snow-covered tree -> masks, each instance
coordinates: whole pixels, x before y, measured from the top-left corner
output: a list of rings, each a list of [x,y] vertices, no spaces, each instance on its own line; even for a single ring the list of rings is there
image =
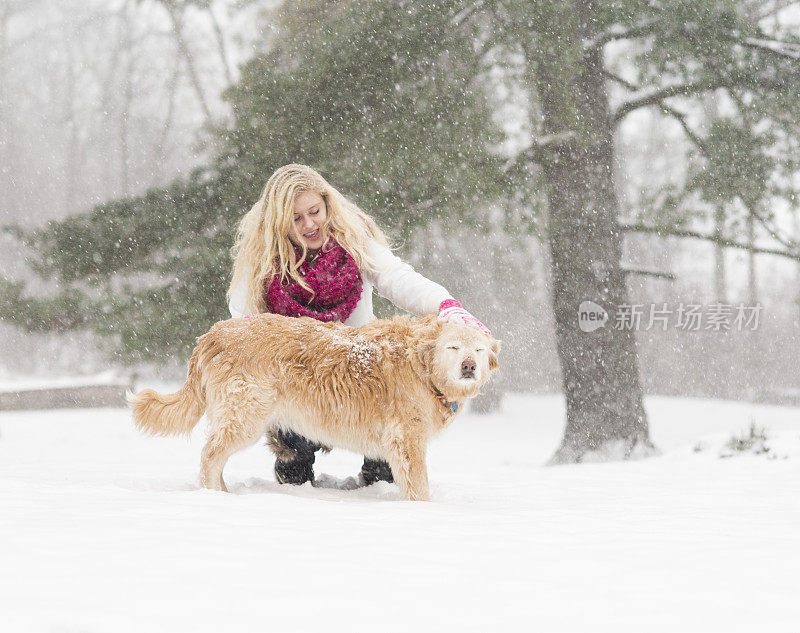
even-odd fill
[[[450,20],[459,3],[413,2],[401,9],[393,2],[298,2],[285,3],[281,11],[269,18],[274,31],[266,48],[242,67],[240,79],[225,95],[234,116],[217,127],[214,160],[187,177],[139,196],[117,199],[35,231],[14,230],[33,252],[32,266],[42,277],[56,280],[56,293],[43,299],[26,296],[20,283],[3,284],[0,315],[32,329],[88,328],[105,336],[122,360],[184,354],[212,323],[227,316],[225,297],[230,267],[229,252],[238,220],[257,198],[272,170],[293,161],[314,165],[398,238],[437,218],[469,219],[480,203],[497,195],[503,182],[500,159],[488,150],[500,138],[475,73],[478,60],[472,31],[453,29]]]
[[[644,410],[633,330],[607,326],[588,333],[578,328],[578,308],[587,299],[600,305],[612,316],[628,303],[625,272],[620,263],[623,229],[615,179],[615,130],[628,115],[642,108],[657,108],[678,122],[692,141],[701,138],[691,127],[687,111],[711,91],[724,90],[735,104],[761,100],[760,118],[788,135],[797,136],[800,39],[772,17],[789,3],[724,0],[695,1],[683,0],[546,0],[534,3],[509,1],[488,4],[499,29],[491,45],[517,48],[525,56],[535,142],[518,160],[538,165],[548,200],[548,237],[553,268],[552,293],[563,388],[567,405],[567,424],[562,446],[552,460],[557,463],[583,460],[590,452],[622,457],[648,454],[652,449]],[[742,172],[755,173],[764,153],[754,150],[730,156],[730,162],[741,161]],[[710,134],[706,149],[729,143],[729,134]],[[628,54],[609,55],[610,45],[627,47]],[[611,88],[622,86],[624,93],[618,98]],[[662,226],[658,230],[667,235],[672,227]]]

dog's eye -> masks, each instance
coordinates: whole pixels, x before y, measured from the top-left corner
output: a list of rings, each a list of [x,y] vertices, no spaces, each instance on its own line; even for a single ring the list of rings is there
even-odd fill
[[[459,346],[447,346],[447,348],[445,349],[452,350],[458,350],[459,348]]]
[[[478,348],[477,347],[476,352],[480,352],[485,351],[485,348]]]

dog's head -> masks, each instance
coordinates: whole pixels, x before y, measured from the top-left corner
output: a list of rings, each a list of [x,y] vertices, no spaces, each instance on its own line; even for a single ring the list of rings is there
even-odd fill
[[[475,328],[448,323],[441,324],[430,318],[417,348],[417,356],[422,372],[448,400],[457,401],[475,397],[494,371],[499,368],[498,356],[501,342]]]

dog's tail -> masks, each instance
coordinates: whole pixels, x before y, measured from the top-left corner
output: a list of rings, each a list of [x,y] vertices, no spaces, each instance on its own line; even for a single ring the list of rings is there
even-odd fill
[[[205,396],[198,366],[198,350],[196,349],[189,362],[187,381],[180,390],[171,394],[161,394],[151,389],[146,389],[136,394],[128,391],[126,395],[127,401],[132,410],[135,424],[140,431],[153,435],[170,435],[189,434],[201,418],[206,408]]]

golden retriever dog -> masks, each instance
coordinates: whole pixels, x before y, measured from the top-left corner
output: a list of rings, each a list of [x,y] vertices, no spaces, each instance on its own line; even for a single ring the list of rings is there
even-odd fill
[[[188,434],[205,412],[210,422],[210,432],[202,453],[201,480],[206,489],[227,490],[221,474],[229,457],[271,431],[290,430],[322,445],[341,447],[369,457],[386,459],[405,499],[429,500],[429,490],[425,455],[428,441],[451,423],[467,400],[477,395],[498,365],[499,342],[472,327],[439,323],[435,315],[423,318],[397,317],[356,328],[304,318],[291,318],[270,314],[219,322],[200,338],[189,362],[187,381],[178,392],[166,396],[149,389],[127,396],[137,428],[153,435]]]

